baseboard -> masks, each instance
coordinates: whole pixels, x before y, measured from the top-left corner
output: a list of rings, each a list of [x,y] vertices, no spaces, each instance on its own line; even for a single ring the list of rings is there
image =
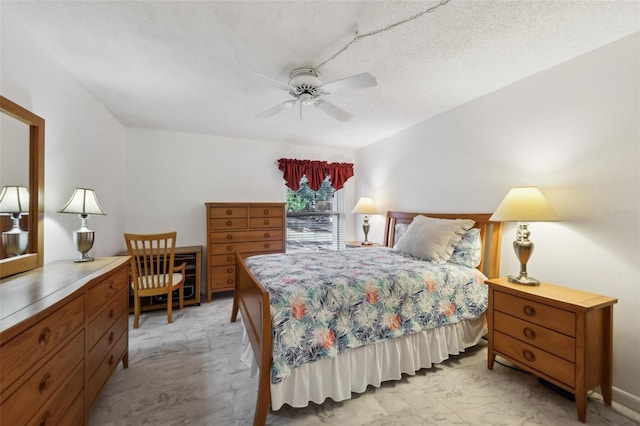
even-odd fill
[[[613,401],[625,406],[630,409],[640,414],[640,397],[621,390],[613,386],[612,393],[612,397]]]
[[[614,387],[612,389],[612,408],[637,422],[640,423],[640,397],[631,394]],[[602,396],[598,389],[591,394],[590,398],[596,398],[602,401]]]

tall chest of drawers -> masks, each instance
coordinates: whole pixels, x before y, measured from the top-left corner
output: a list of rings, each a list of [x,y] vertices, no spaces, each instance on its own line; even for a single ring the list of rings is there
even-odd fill
[[[56,424],[75,425],[86,424],[87,415],[100,391],[120,361],[128,366],[128,257],[111,257],[80,264],[69,261],[55,262],[42,268],[0,280],[0,424],[21,425],[29,424],[52,425]]]
[[[612,334],[613,306],[618,300],[609,297],[545,283],[535,286],[527,286],[511,283],[505,278],[487,280],[489,291],[489,307],[487,314],[489,331],[488,368],[492,370],[497,355],[573,394],[575,398],[579,421],[586,422],[587,392],[599,386],[606,405],[611,406],[612,390]]]
[[[208,253],[207,258],[208,270],[207,300],[211,301],[212,294],[217,292],[233,290],[235,286],[236,275],[235,262],[236,251],[243,256],[271,253],[281,253],[285,251],[285,228],[286,224],[285,211],[285,203],[205,203],[207,220],[207,245]]]

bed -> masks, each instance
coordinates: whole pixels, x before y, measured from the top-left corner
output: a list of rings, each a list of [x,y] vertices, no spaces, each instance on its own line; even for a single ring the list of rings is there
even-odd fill
[[[235,322],[240,312],[249,344],[242,357],[253,357],[258,368],[259,386],[254,421],[256,425],[264,425],[270,406],[277,411],[284,403],[296,407],[306,406],[310,401],[321,403],[328,397],[338,401],[350,398],[351,392],[363,392],[368,385],[379,386],[382,381],[399,379],[403,373],[413,374],[418,370],[443,361],[451,354],[458,354],[479,341],[485,330],[484,305],[477,301],[480,287],[484,293],[484,279],[498,277],[502,223],[489,221],[490,213],[470,214],[408,213],[391,211],[387,213],[384,237],[384,248],[359,248],[315,254],[318,263],[331,265],[342,262],[354,262],[353,271],[369,270],[368,259],[380,267],[404,267],[396,272],[377,272],[382,275],[399,273],[404,278],[391,280],[404,283],[407,269],[423,278],[423,288],[412,296],[410,316],[388,316],[385,332],[373,331],[357,336],[344,332],[344,323],[339,339],[332,331],[330,336],[319,334],[320,344],[301,355],[282,353],[285,333],[296,334],[290,330],[283,332],[279,327],[283,321],[283,303],[292,317],[309,317],[312,312],[331,310],[311,301],[299,308],[293,301],[280,297],[285,290],[305,287],[304,270],[314,268],[300,265],[304,261],[293,254],[264,255],[245,258],[236,254],[237,274],[231,320]],[[444,219],[448,222],[466,222],[466,227],[457,233],[466,236],[475,232],[480,246],[474,268],[449,262],[425,262],[398,250],[405,249],[409,238],[401,235],[427,220],[431,223]],[[412,307],[424,304],[422,299],[431,297],[428,287],[433,278],[424,278],[424,274],[449,277],[470,274],[471,278],[461,278],[475,284],[447,292],[461,308],[449,309],[447,305],[431,314],[417,311]],[[334,293],[347,291],[366,282],[351,283],[341,275],[331,279]],[[370,295],[365,288],[355,305],[380,305],[377,293]],[[276,274],[282,272],[290,274],[292,283],[283,286],[273,285],[271,278],[279,282],[289,280]],[[426,272],[421,269],[427,263],[436,268],[434,272]],[[321,299],[323,303],[328,299],[325,293]],[[294,269],[287,272],[285,264]],[[332,311],[342,312],[341,308]]]

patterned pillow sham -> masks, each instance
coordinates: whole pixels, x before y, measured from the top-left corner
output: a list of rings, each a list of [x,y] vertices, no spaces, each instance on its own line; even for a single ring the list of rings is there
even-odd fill
[[[459,243],[455,247],[449,262],[473,268],[476,268],[480,263],[482,255],[482,242],[480,234],[480,229],[476,228],[471,228],[470,230],[466,231]]]
[[[394,242],[393,247],[397,249],[397,244],[400,239],[405,233],[409,225],[407,224],[396,224],[395,227]]]

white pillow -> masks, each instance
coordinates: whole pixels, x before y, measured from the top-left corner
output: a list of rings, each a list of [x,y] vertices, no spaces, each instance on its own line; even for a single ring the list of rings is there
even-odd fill
[[[451,256],[455,247],[460,241],[465,232],[473,227],[475,221],[466,219],[444,219],[434,218],[418,215],[414,219],[398,242],[397,246],[397,250],[415,257],[426,260],[430,260],[441,263],[447,262]]]

